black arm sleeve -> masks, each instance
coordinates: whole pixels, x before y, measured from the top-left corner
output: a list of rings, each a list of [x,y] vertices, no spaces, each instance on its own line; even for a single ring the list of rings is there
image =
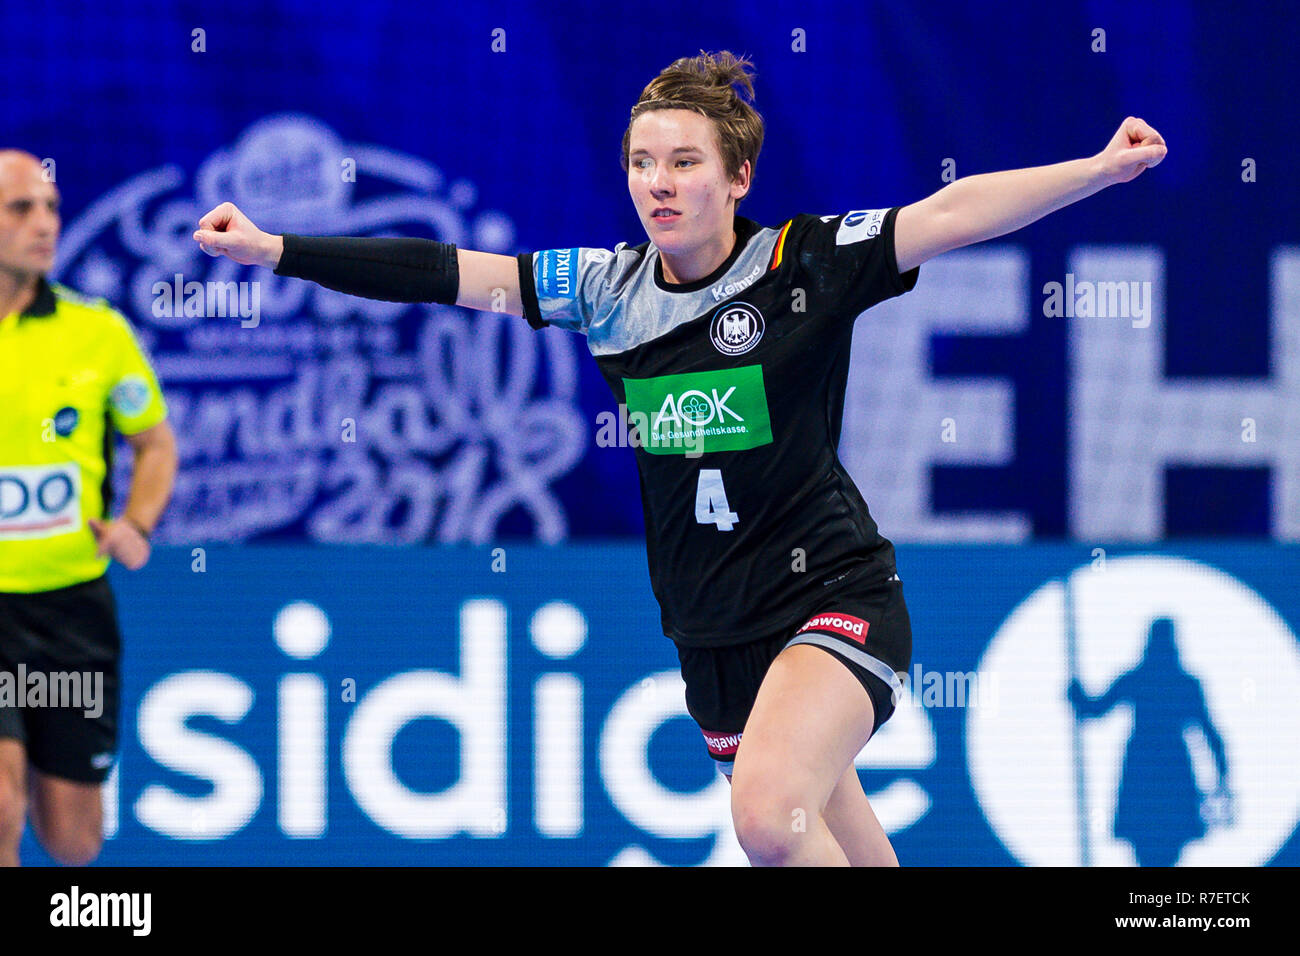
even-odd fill
[[[274,274],[311,280],[327,288],[366,298],[396,302],[432,302],[455,305],[460,285],[456,245],[417,238],[309,237],[285,233],[283,253]]]

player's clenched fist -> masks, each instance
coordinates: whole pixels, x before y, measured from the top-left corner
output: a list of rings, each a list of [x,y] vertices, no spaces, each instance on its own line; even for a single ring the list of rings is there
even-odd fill
[[[1102,174],[1107,184],[1129,182],[1138,176],[1144,169],[1158,165],[1168,152],[1165,142],[1158,132],[1141,118],[1127,117],[1109,143],[1098,156],[1102,166]]]
[[[205,253],[215,257],[225,255],[242,265],[259,265],[274,269],[278,265],[283,249],[283,237],[266,233],[258,228],[232,203],[225,201],[200,219],[198,230],[192,235]]]

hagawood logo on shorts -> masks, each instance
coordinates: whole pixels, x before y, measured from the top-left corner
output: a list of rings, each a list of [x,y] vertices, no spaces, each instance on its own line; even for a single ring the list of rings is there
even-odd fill
[[[641,443],[649,453],[664,455],[743,450],[772,442],[771,426],[760,364],[730,369],[672,375],[646,379],[623,379],[629,423],[638,429]]]
[[[807,631],[822,631],[840,635],[860,643],[864,643],[869,627],[869,622],[854,616],[830,613],[818,615],[806,622],[796,633],[802,634]]]
[[[742,733],[726,734],[707,731],[702,731],[709,753],[720,756],[734,756],[737,752]]]
[[[80,470],[73,464],[35,466],[0,466],[0,538],[7,539],[41,538],[66,533],[81,527]]]

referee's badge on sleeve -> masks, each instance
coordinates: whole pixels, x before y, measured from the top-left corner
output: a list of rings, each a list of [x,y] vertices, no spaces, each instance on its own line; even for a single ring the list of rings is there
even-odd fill
[[[151,395],[150,385],[140,376],[126,376],[113,389],[110,396],[110,401],[117,412],[124,417],[133,417],[142,413],[148,406]]]

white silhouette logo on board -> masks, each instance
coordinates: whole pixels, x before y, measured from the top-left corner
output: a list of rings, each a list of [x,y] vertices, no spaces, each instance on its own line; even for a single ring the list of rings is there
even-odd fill
[[[972,786],[995,834],[1020,862],[1031,865],[1256,866],[1268,862],[1293,835],[1300,812],[1300,663],[1295,634],[1267,601],[1236,578],[1207,565],[1180,558],[1153,555],[1113,558],[1042,585],[1015,608],[993,637],[978,667],[982,676],[996,675],[1000,693],[997,711],[974,708],[967,712],[966,737]]]

